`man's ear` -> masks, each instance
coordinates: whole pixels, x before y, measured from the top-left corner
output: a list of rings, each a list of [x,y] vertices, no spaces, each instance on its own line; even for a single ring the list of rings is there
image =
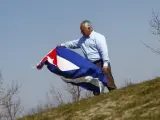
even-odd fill
[[[88,30],[92,30],[92,28],[90,27],[88,27]]]
[[[93,30],[92,27],[87,27],[89,28],[87,29],[92,31]]]

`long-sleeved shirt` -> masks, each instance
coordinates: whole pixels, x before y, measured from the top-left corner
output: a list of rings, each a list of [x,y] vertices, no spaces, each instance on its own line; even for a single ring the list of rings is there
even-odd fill
[[[92,62],[102,59],[104,64],[102,65],[104,66],[108,66],[109,61],[108,50],[106,39],[103,35],[97,32],[93,31],[92,31],[89,37],[87,37],[87,38],[83,36],[80,38],[76,40],[69,41],[61,44],[61,46],[65,46],[67,48],[75,49],[80,48],[82,51],[86,59],[90,60]]]

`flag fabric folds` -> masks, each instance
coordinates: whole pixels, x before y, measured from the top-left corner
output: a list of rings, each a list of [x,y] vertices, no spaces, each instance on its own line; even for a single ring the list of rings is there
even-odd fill
[[[79,86],[87,90],[89,90],[98,93],[103,92],[103,85],[106,85],[107,83],[107,79],[105,75],[99,67],[83,57],[77,53],[71,50],[64,47],[57,46],[57,47],[50,51],[40,62],[37,66],[37,69],[41,70],[43,66],[46,65],[49,71],[57,75],[59,75],[64,82],[73,84],[74,85]]]

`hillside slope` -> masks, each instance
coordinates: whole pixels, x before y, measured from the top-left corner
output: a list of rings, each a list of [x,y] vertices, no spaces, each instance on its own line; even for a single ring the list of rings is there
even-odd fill
[[[82,100],[79,102],[71,104],[64,105],[58,108],[49,110],[46,112],[35,115],[25,117],[18,120],[160,120],[160,78],[156,78],[156,79],[148,81],[143,82],[139,84],[136,84],[113,91],[109,93],[105,93],[98,96],[95,96],[86,100]]]

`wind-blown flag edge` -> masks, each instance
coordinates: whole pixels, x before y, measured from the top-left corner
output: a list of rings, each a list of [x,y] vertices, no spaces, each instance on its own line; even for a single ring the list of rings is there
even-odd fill
[[[59,47],[59,46],[49,52],[40,62],[37,66],[37,69],[42,69],[42,68],[45,64],[50,72],[51,70],[51,72],[59,75],[64,82],[73,84],[74,85],[80,86],[85,89],[92,91],[99,92],[103,92],[104,85],[107,83],[106,77],[105,76],[101,69],[77,53],[73,51],[63,47]],[[64,74],[66,72],[67,74],[67,71],[65,71],[62,70],[62,66],[66,66],[64,65],[61,66],[59,63],[63,63],[58,61],[62,58],[67,58],[67,60],[69,59],[71,63],[74,61],[74,65],[71,67],[74,67],[73,73],[74,72],[77,74],[73,77],[68,76],[64,76]],[[85,70],[85,68],[81,68],[78,65],[82,64],[78,62],[79,61],[74,59],[79,58],[83,61],[81,62],[85,61],[85,65],[86,63],[91,66],[92,69],[88,68],[90,69],[87,71],[85,71],[95,73],[91,75],[93,76],[86,75],[86,77],[84,74],[80,75],[80,73],[78,74],[79,70],[81,73],[80,68],[81,70]],[[67,53],[69,54],[62,54],[61,55],[62,51]],[[74,55],[74,58],[69,56]],[[86,72],[84,71],[82,72],[84,73]],[[72,72],[72,70],[69,71]],[[83,64],[82,66],[84,67]],[[67,70],[66,67],[65,69]],[[61,73],[62,71],[63,73]]]

